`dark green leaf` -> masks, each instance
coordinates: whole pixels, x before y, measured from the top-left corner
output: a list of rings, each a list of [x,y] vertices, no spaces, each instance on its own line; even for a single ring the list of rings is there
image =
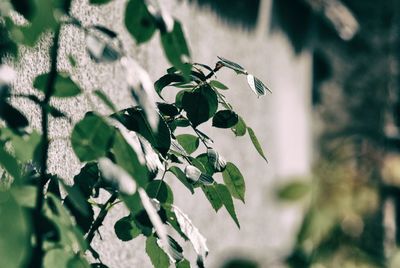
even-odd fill
[[[205,153],[198,155],[196,158],[197,161],[194,161],[193,164],[199,168],[204,173],[208,175],[212,176],[215,172],[216,171],[209,159],[208,155]],[[201,166],[198,165],[201,164]],[[199,162],[201,163],[198,163]]]
[[[197,149],[199,145],[199,138],[196,136],[189,134],[184,134],[176,136],[176,138],[178,142],[185,150],[188,154],[190,154],[197,150]]]
[[[177,167],[174,166],[169,168],[169,171],[175,175],[191,192],[193,195],[194,193],[193,186],[191,184],[187,179],[185,175],[182,170]]]
[[[107,152],[111,145],[112,138],[114,134],[114,129],[107,124],[104,119],[97,115],[92,113],[87,113],[83,119],[76,124],[71,135],[71,141],[72,147],[74,151],[77,156],[82,162],[87,161],[95,160],[101,157],[106,155]]]
[[[235,198],[240,199],[244,204],[245,200],[245,182],[243,177],[239,169],[232,163],[228,162],[225,169],[223,173],[223,179],[232,196]]]
[[[220,82],[216,80],[211,80],[209,83],[212,87],[217,88],[222,90],[226,90],[229,89],[227,86]]]
[[[109,267],[101,263],[92,263],[90,267],[93,268],[109,268]]]
[[[122,115],[116,118],[129,130],[134,131],[140,134],[149,141],[152,146],[162,154],[166,155],[170,147],[171,141],[170,135],[170,131],[167,125],[164,120],[160,116],[159,121],[158,129],[157,133],[154,133],[147,120],[142,110],[138,108],[131,108],[123,111]]]
[[[117,33],[114,31],[104,26],[100,25],[93,25],[92,28],[93,28],[108,36],[109,38],[113,38],[112,39],[117,37]]]
[[[230,128],[234,126],[238,123],[238,115],[234,112],[231,110],[221,110],[223,111],[219,111],[214,115],[213,119],[212,124],[214,127],[223,128]]]
[[[129,216],[122,218],[116,222],[114,226],[114,230],[118,238],[123,241],[127,241],[131,240],[135,238],[141,234],[141,230],[138,228],[133,220],[130,216]]]
[[[12,0],[10,1],[16,11],[24,16],[27,20],[31,20],[33,17],[35,10],[35,1],[31,0]]]
[[[243,67],[238,64],[234,62],[221,57],[218,57],[220,61],[218,62],[224,66],[233,70],[237,73],[240,74],[247,74],[247,72]]]
[[[21,135],[16,134],[15,132],[7,128],[3,128],[0,132],[1,139],[8,140],[11,144],[14,154],[17,159],[22,162],[28,162],[32,160],[34,155],[35,150],[39,144],[41,139],[41,135],[38,132],[34,131],[28,134],[28,133]]]
[[[268,161],[259,142],[253,130],[249,127],[247,127],[247,130],[250,138],[257,151],[261,156],[264,160],[268,162]]]
[[[4,192],[0,191],[0,209],[1,213],[0,230],[1,237],[0,240],[0,267],[23,267],[24,259],[30,251],[29,247],[30,237],[29,231],[28,233],[29,224],[23,210],[17,203],[9,192]]]
[[[240,225],[236,215],[234,206],[232,198],[230,193],[228,189],[225,185],[221,184],[216,184],[215,187],[215,189],[222,203],[225,207],[232,218],[235,222],[238,227],[240,228]]]
[[[19,129],[27,127],[29,123],[26,117],[20,112],[12,106],[4,101],[0,101],[0,118],[4,120],[9,127],[13,129]]]
[[[186,63],[190,61],[190,55],[189,51],[181,25],[179,22],[175,21],[174,26],[172,32],[165,32],[161,33],[161,40],[164,50],[166,56],[170,63],[171,63],[179,70],[183,73],[185,77],[189,77],[191,66]]]
[[[94,212],[92,208],[89,204],[85,205],[86,209],[86,213],[83,213],[76,201],[73,201],[73,199],[72,195],[66,197],[63,204],[75,218],[76,225],[80,228],[80,230],[84,233],[88,232],[91,226],[94,219]],[[76,185],[74,185],[75,189]]]
[[[247,127],[243,119],[239,115],[237,124],[231,128],[235,135],[238,136],[244,136],[246,134],[247,128]]]
[[[166,116],[174,117],[178,115],[179,114],[179,110],[178,109],[175,105],[166,103],[159,103],[161,102],[157,103],[157,106],[161,114],[165,115]]]
[[[92,195],[93,195],[94,188],[97,183],[98,183],[100,176],[98,167],[96,163],[87,163],[86,165],[82,167],[79,173],[75,176],[74,177],[74,185],[78,187],[83,196],[87,199]]]
[[[193,126],[195,127],[204,122],[205,122],[214,115],[217,109],[218,105],[218,101],[217,96],[213,90],[209,86],[205,85],[200,87],[200,88],[193,92],[184,92],[182,99],[182,108],[186,111],[188,119],[192,122]]]
[[[156,24],[154,18],[152,17],[143,1],[144,0],[130,0],[127,5],[125,13],[125,25],[129,33],[131,34],[138,44],[148,41],[153,35],[156,29]]]
[[[149,257],[151,261],[151,262],[155,268],[168,268],[170,264],[168,255],[158,246],[157,242],[157,238],[155,236],[151,236],[147,238],[146,243],[146,252]]]
[[[77,67],[77,62],[75,58],[72,54],[68,54],[68,59],[72,67]]]
[[[161,96],[161,93],[164,88],[174,82],[185,82],[185,78],[181,75],[180,74],[170,73],[172,74],[167,74],[158,79],[154,84],[155,89],[157,93]]]
[[[153,198],[157,199],[160,203],[167,203],[172,204],[173,202],[173,194],[171,188],[164,181],[160,180],[153,180],[147,185],[146,190],[147,193],[150,198]]]
[[[73,187],[66,184],[60,179],[59,180],[59,181],[63,187],[66,192],[67,192],[70,199],[72,205],[81,213],[85,216],[89,215],[90,206],[85,198],[80,191],[78,187]]]
[[[94,93],[98,98],[102,100],[102,101],[108,108],[114,112],[117,112],[117,110],[115,106],[105,93],[102,90],[98,89],[99,90],[95,90]]]
[[[54,87],[54,91],[52,95],[52,96],[57,97],[72,97],[77,95],[81,93],[81,90],[77,84],[72,80],[68,74],[63,72],[59,72],[56,76]],[[47,88],[47,83],[49,75],[48,73],[44,74],[43,74],[36,77],[33,83],[33,86],[39,90],[45,93],[48,89]]]

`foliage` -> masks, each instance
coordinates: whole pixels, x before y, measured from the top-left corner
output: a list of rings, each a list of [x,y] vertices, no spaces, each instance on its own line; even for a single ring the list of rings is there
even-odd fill
[[[149,41],[158,30],[166,57],[173,66],[154,85],[148,75],[133,58],[126,54],[118,33],[101,25],[84,25],[69,13],[71,0],[37,0],[15,1],[9,0],[0,6],[2,36],[0,64],[4,62],[3,56],[17,55],[17,48],[21,46],[34,46],[44,32],[50,31],[54,34],[49,53],[51,64],[49,71],[36,77],[32,83],[38,94],[26,95],[14,93],[12,87],[14,71],[5,64],[0,65],[0,117],[3,122],[0,129],[0,168],[1,173],[0,204],[0,267],[106,267],[91,243],[108,213],[118,203],[124,203],[130,213],[117,221],[114,228],[117,237],[124,242],[142,235],[147,237],[145,249],[154,267],[168,267],[173,263],[178,267],[190,267],[181,247],[172,236],[179,236],[190,241],[197,254],[197,266],[203,267],[208,251],[205,239],[186,214],[173,204],[173,192],[163,178],[169,171],[193,193],[200,188],[217,212],[223,205],[239,227],[233,199],[245,200],[245,182],[242,174],[234,164],[226,161],[212,146],[212,140],[197,127],[209,121],[217,128],[230,129],[237,136],[248,134],[260,155],[266,159],[254,132],[234,110],[220,90],[229,89],[222,83],[213,79],[217,71],[224,67],[246,76],[251,89],[259,96],[266,95],[267,87],[237,63],[221,58],[213,68],[202,64],[192,63],[181,24],[159,8],[155,1],[131,0],[127,3],[124,21],[126,28],[138,45]],[[52,105],[52,98],[71,99],[85,91],[65,70],[58,70],[57,63],[59,57],[60,33],[65,25],[72,25],[85,33],[87,54],[97,63],[120,63],[126,70],[129,89],[137,106],[118,111],[112,100],[101,89],[93,92],[113,113],[106,116],[94,111],[89,112],[75,125],[69,138],[75,155],[83,163],[80,172],[73,178],[61,178],[48,172],[47,165],[50,141],[48,125],[50,117],[63,118],[72,123],[67,114]],[[29,120],[11,102],[15,97],[32,101],[41,110],[41,133],[29,129]],[[179,88],[174,103],[166,102],[161,94],[166,87]],[[28,23],[23,25],[16,24],[11,14],[13,10],[24,16]],[[100,190],[108,193],[108,201],[97,204]],[[112,4],[110,0],[90,0],[93,5]],[[89,264],[85,256],[89,251],[97,262]],[[214,179],[217,173],[222,173],[224,184]],[[78,60],[67,56],[74,67]],[[179,127],[185,134],[174,135]],[[204,153],[194,156],[195,152],[206,149]],[[171,232],[166,225],[171,226],[177,232]],[[156,103],[156,93],[162,101]],[[93,212],[95,207],[101,208],[98,213]],[[65,181],[74,183],[69,186]]]

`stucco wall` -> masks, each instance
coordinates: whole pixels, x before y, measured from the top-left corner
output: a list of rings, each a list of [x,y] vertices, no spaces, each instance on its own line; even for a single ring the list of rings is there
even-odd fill
[[[266,83],[273,90],[273,94],[259,99],[249,90],[244,77],[238,77],[229,70],[222,70],[217,76],[231,88],[227,95],[238,112],[255,131],[269,158],[268,165],[258,155],[247,137],[236,139],[231,132],[203,127],[214,138],[216,147],[226,159],[237,164],[245,177],[247,185],[246,205],[236,202],[236,210],[243,229],[239,230],[223,209],[216,215],[200,190],[193,196],[173,178],[167,178],[168,183],[173,186],[176,204],[189,214],[193,221],[208,240],[210,254],[207,262],[210,267],[216,267],[227,257],[234,255],[251,256],[260,261],[263,267],[273,267],[279,265],[275,262],[290,244],[300,215],[300,209],[278,205],[274,199],[272,190],[283,177],[308,174],[310,166],[310,152],[309,109],[311,74],[311,56],[306,52],[296,56],[284,35],[277,33],[271,36],[266,32],[269,15],[270,0],[265,0],[260,21],[265,21],[254,31],[250,32],[224,24],[211,10],[201,9],[184,1],[161,1],[175,17],[182,21],[189,41],[194,61],[213,65],[219,55],[239,62]],[[83,32],[67,26],[62,32],[62,44],[58,68],[69,70],[85,91],[85,95],[71,100],[58,100],[54,102],[71,116],[76,123],[87,111],[93,109],[103,112],[108,112],[94,97],[88,97],[90,91],[101,88],[110,95],[120,109],[133,104],[125,86],[124,72],[119,64],[94,64],[85,53]],[[159,37],[155,36],[151,42],[141,47],[136,46],[124,28],[122,19],[125,5],[125,0],[114,0],[111,4],[99,7],[88,7],[86,1],[74,1],[72,12],[86,24],[97,23],[110,27],[120,34],[130,54],[146,68],[154,80],[163,74],[168,65],[159,44]],[[115,221],[127,213],[121,206],[113,209],[100,230],[103,240],[95,239],[96,249],[104,256],[103,261],[111,267],[152,267],[144,251],[144,238],[139,238],[129,242],[120,242],[113,233],[113,226]],[[70,181],[80,166],[65,138],[73,126],[64,120],[54,120],[51,124],[52,143],[49,163],[51,171]],[[46,71],[49,66],[47,54],[49,38],[45,36],[37,47],[26,50],[17,68],[19,74],[16,84],[17,92],[32,93],[31,82],[36,75]],[[20,105],[32,120],[34,128],[39,126],[39,111],[28,102],[20,101]],[[76,69],[71,69],[66,56],[70,53],[78,59],[79,65]]]

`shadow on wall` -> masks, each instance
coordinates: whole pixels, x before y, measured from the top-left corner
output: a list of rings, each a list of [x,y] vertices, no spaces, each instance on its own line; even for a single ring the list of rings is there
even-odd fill
[[[247,1],[239,0],[190,0],[190,2],[195,2],[201,7],[209,7],[215,12],[216,12],[223,21],[233,26],[238,26],[248,30],[253,30],[256,26],[258,18],[258,14],[261,0],[245,0]]]

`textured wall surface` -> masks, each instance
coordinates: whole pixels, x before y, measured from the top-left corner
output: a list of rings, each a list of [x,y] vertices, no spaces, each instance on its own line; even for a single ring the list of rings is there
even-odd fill
[[[236,139],[230,131],[211,129],[208,125],[202,128],[214,138],[216,148],[229,161],[236,163],[245,177],[247,185],[246,205],[235,202],[237,214],[242,227],[239,231],[224,209],[216,214],[200,190],[193,196],[173,178],[167,178],[168,183],[172,185],[177,205],[185,211],[207,239],[210,250],[208,261],[209,267],[218,267],[229,256],[249,256],[259,261],[263,267],[278,267],[277,260],[290,246],[301,214],[299,208],[280,205],[274,200],[273,188],[288,176],[308,174],[310,166],[310,152],[309,109],[311,74],[311,56],[306,52],[296,56],[286,38],[278,33],[271,35],[267,33],[270,1],[265,0],[258,28],[250,32],[225,24],[211,11],[183,1],[161,1],[175,18],[182,21],[191,49],[194,61],[214,65],[218,55],[239,62],[262,80],[273,90],[274,94],[258,99],[248,87],[244,77],[238,77],[231,70],[222,70],[218,75],[219,79],[229,86],[228,98],[239,113],[256,132],[269,158],[268,165],[258,155],[247,136]],[[89,59],[84,47],[84,34],[74,27],[65,27],[62,32],[62,44],[59,59],[59,69],[71,71],[73,78],[84,88],[85,94],[72,100],[54,100],[55,104],[70,115],[76,123],[86,112],[93,109],[106,114],[108,110],[89,93],[100,87],[110,96],[120,109],[133,104],[125,84],[125,74],[119,63],[109,64],[95,64]],[[86,24],[98,23],[111,28],[120,34],[130,55],[141,63],[154,80],[163,74],[168,66],[159,43],[159,36],[155,36],[149,44],[137,48],[125,29],[122,21],[126,0],[114,0],[109,5],[98,7],[88,7],[86,1],[78,0],[73,3],[73,13]],[[151,267],[148,258],[144,253],[144,238],[138,238],[129,242],[120,242],[113,233],[113,226],[116,220],[128,213],[121,206],[113,209],[100,230],[103,240],[96,238],[96,249],[104,256],[103,261],[112,268],[133,267]],[[50,170],[68,181],[78,172],[80,166],[65,138],[73,127],[64,120],[52,120],[51,125],[51,139]],[[35,76],[46,71],[49,66],[47,52],[50,39],[47,35],[35,48],[25,50],[21,61],[16,68],[20,74],[16,83],[16,90],[21,93],[32,93],[31,83]],[[21,101],[20,105],[33,122],[34,128],[39,126],[39,111],[29,103]],[[74,70],[66,59],[69,53],[78,59],[79,65]],[[187,246],[190,256],[191,248]]]

